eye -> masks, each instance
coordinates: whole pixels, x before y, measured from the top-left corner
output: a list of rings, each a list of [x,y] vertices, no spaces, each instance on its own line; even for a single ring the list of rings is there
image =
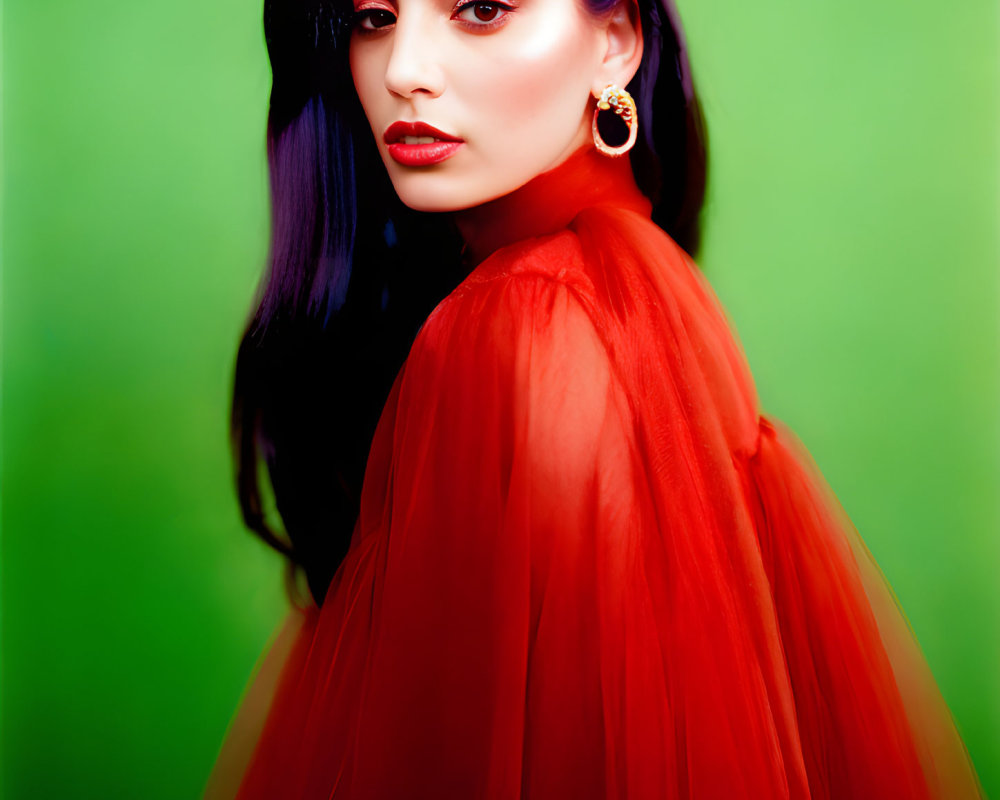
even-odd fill
[[[486,0],[474,0],[459,6],[456,13],[460,15],[470,10],[474,13],[471,18],[466,17],[464,21],[471,22],[473,28],[488,29],[500,25],[513,8],[507,5]]]
[[[353,13],[354,26],[361,31],[369,31],[378,30],[392,24],[395,18],[393,14],[387,10],[378,8],[371,8],[357,11]],[[365,24],[370,20],[371,24]]]
[[[479,31],[490,29],[503,24],[507,15],[515,9],[511,6],[489,0],[474,0],[458,6],[454,16],[465,23],[467,27]],[[371,32],[384,29],[392,25],[396,17],[391,11],[381,8],[368,8],[353,12],[354,27],[363,32]],[[472,12],[472,16],[461,17],[467,12]]]

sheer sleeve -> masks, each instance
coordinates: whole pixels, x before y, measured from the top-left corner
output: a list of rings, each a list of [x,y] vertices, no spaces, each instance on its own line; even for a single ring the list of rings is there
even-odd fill
[[[581,212],[570,232],[502,251],[437,307],[422,327],[388,398],[373,440],[354,539],[296,662],[285,673],[238,797],[379,798],[795,798],[847,797],[974,798],[980,794],[968,756],[918,647],[875,563],[792,435],[758,411],[751,378],[718,304],[692,263],[648,221],[623,211]]]
[[[426,321],[390,394],[369,455],[361,513],[349,554],[331,584],[305,659],[287,671],[238,797],[495,798],[605,795],[606,765],[619,745],[604,722],[611,697],[626,689],[624,663],[606,657],[610,648],[620,656],[627,638],[624,563],[636,557],[632,536],[637,509],[631,410],[599,334],[570,286],[543,275],[518,274],[459,288]],[[640,671],[656,677],[657,648],[636,647],[629,689],[649,720],[662,718],[662,707],[644,689]],[[639,735],[633,746],[638,753],[661,740]],[[619,608],[617,620],[601,609]]]
[[[407,363],[397,410],[384,581],[374,593],[372,654],[358,734],[355,780],[370,796],[487,797],[546,796],[546,785],[581,797],[603,785],[603,739],[598,620],[598,563],[610,538],[622,536],[635,507],[630,469],[633,452],[629,408],[597,332],[570,288],[545,276],[522,275],[477,285],[432,316]]]
[[[801,441],[782,421],[764,415],[761,420],[760,448],[749,462],[750,498],[768,580],[775,602],[790,683],[793,689],[804,758],[813,797],[899,796],[954,800],[973,800],[984,796],[972,762],[905,614],[885,576]]]

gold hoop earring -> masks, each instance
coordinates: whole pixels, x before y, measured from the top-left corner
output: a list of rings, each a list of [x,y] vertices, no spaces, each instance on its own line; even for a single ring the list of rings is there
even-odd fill
[[[637,138],[638,124],[636,107],[633,99],[627,91],[619,88],[613,84],[608,84],[602,91],[595,109],[592,122],[592,133],[595,145],[598,151],[607,156],[614,157],[623,155],[631,149]],[[613,110],[629,127],[629,138],[624,144],[617,147],[611,147],[605,143],[601,137],[598,127],[598,116],[602,110]]]

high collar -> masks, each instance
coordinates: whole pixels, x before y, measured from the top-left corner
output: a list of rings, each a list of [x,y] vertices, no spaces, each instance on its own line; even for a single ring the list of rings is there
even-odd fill
[[[513,192],[474,207],[455,212],[453,218],[466,244],[464,261],[475,266],[499,248],[527,238],[554,233],[566,227],[582,209],[597,206],[610,206],[634,211],[649,218],[652,208],[651,201],[637,188],[628,156],[610,157],[600,154],[589,141],[555,167],[538,175]]]

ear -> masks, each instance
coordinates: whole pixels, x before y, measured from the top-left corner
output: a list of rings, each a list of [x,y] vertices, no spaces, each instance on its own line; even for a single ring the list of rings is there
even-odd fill
[[[624,89],[638,71],[643,53],[643,36],[640,16],[636,0],[619,0],[617,5],[602,24],[602,45],[605,49],[604,55],[598,66],[595,78],[600,84],[591,87],[594,96],[599,96],[606,85],[610,83]]]

